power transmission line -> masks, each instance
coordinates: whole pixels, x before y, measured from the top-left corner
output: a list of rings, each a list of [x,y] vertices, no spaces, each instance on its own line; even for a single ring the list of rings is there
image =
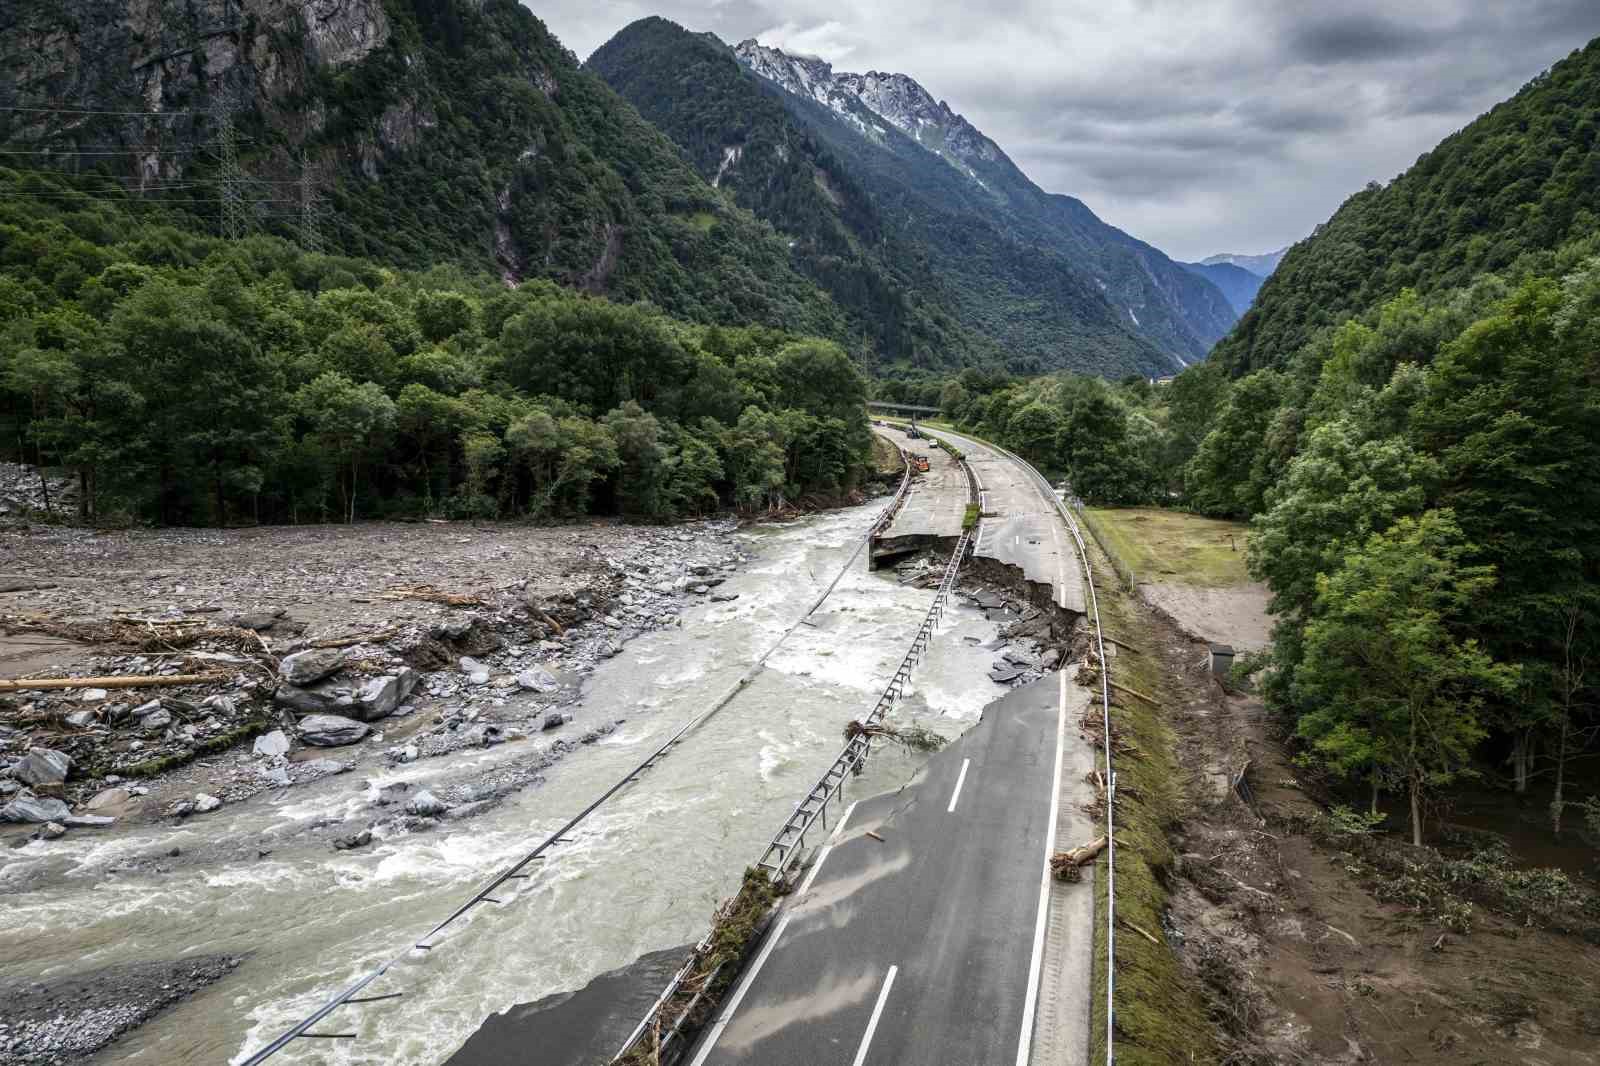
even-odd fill
[[[301,211],[299,223],[299,243],[304,252],[322,253],[324,249],[319,223],[322,205],[320,200],[314,196],[314,170],[303,153],[301,159],[300,190]]]
[[[225,88],[219,96],[216,106],[217,134],[219,162],[218,181],[220,186],[222,207],[221,225],[223,236],[234,240],[243,236],[250,226],[250,219],[243,200],[243,174],[238,160],[236,134],[232,117],[233,103],[231,94]]]

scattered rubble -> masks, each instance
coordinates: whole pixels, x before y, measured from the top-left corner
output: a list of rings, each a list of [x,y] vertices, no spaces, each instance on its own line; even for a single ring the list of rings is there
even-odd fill
[[[386,732],[372,756],[394,765],[518,739],[572,723],[583,677],[637,634],[672,625],[690,602],[730,602],[737,594],[713,593],[744,558],[732,539],[736,522],[715,520],[671,529],[597,525],[556,528],[446,524],[99,533],[63,527],[0,526],[0,568],[27,571],[0,586],[0,652],[22,668],[5,672],[53,686],[0,693],[0,813],[7,821],[72,827],[71,812],[101,822],[203,813],[201,795],[225,804],[348,769]],[[343,759],[304,759],[305,748],[349,749]],[[149,787],[116,787],[129,778]]]

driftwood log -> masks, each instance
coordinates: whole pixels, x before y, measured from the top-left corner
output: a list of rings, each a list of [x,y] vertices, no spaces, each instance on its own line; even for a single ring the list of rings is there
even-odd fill
[[[81,688],[117,689],[172,686],[220,681],[233,675],[226,673],[210,673],[206,674],[184,674],[160,676],[133,675],[129,676],[0,680],[0,693],[25,690],[57,690]]]

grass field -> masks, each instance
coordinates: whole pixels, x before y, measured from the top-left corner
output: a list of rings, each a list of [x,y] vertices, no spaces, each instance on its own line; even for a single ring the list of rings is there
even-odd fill
[[[1223,588],[1246,584],[1250,581],[1245,564],[1246,526],[1242,523],[1206,518],[1182,512],[1150,508],[1089,509],[1088,515],[1097,535],[1141,583],[1182,583],[1196,586]]]

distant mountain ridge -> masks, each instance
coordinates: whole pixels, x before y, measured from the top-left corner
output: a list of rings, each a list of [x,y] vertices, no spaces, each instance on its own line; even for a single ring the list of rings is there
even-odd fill
[[[1229,253],[1216,254],[1201,260],[1199,265],[1209,266],[1228,264],[1242,268],[1262,278],[1270,276],[1276,269],[1289,249],[1289,245],[1275,251],[1256,255]]]
[[[1184,263],[1180,265],[1198,275],[1206,278],[1218,287],[1227,298],[1237,314],[1242,315],[1248,310],[1266,278],[1243,267],[1227,261],[1203,262],[1198,263]]]
[[[1170,354],[1168,371],[1198,360],[1230,329],[1238,314],[1226,296],[1206,278],[1193,273],[1149,245],[1103,222],[1081,200],[1045,192],[1025,176],[997,144],[905,74],[836,72],[828,62],[814,57],[798,57],[748,39],[734,49],[745,66],[795,97],[821,107],[870,143],[892,150],[890,132],[898,132],[970,179],[965,189],[943,188],[935,206],[989,214],[1015,242],[1052,249],[1081,268],[1119,314],[1122,324]]]

